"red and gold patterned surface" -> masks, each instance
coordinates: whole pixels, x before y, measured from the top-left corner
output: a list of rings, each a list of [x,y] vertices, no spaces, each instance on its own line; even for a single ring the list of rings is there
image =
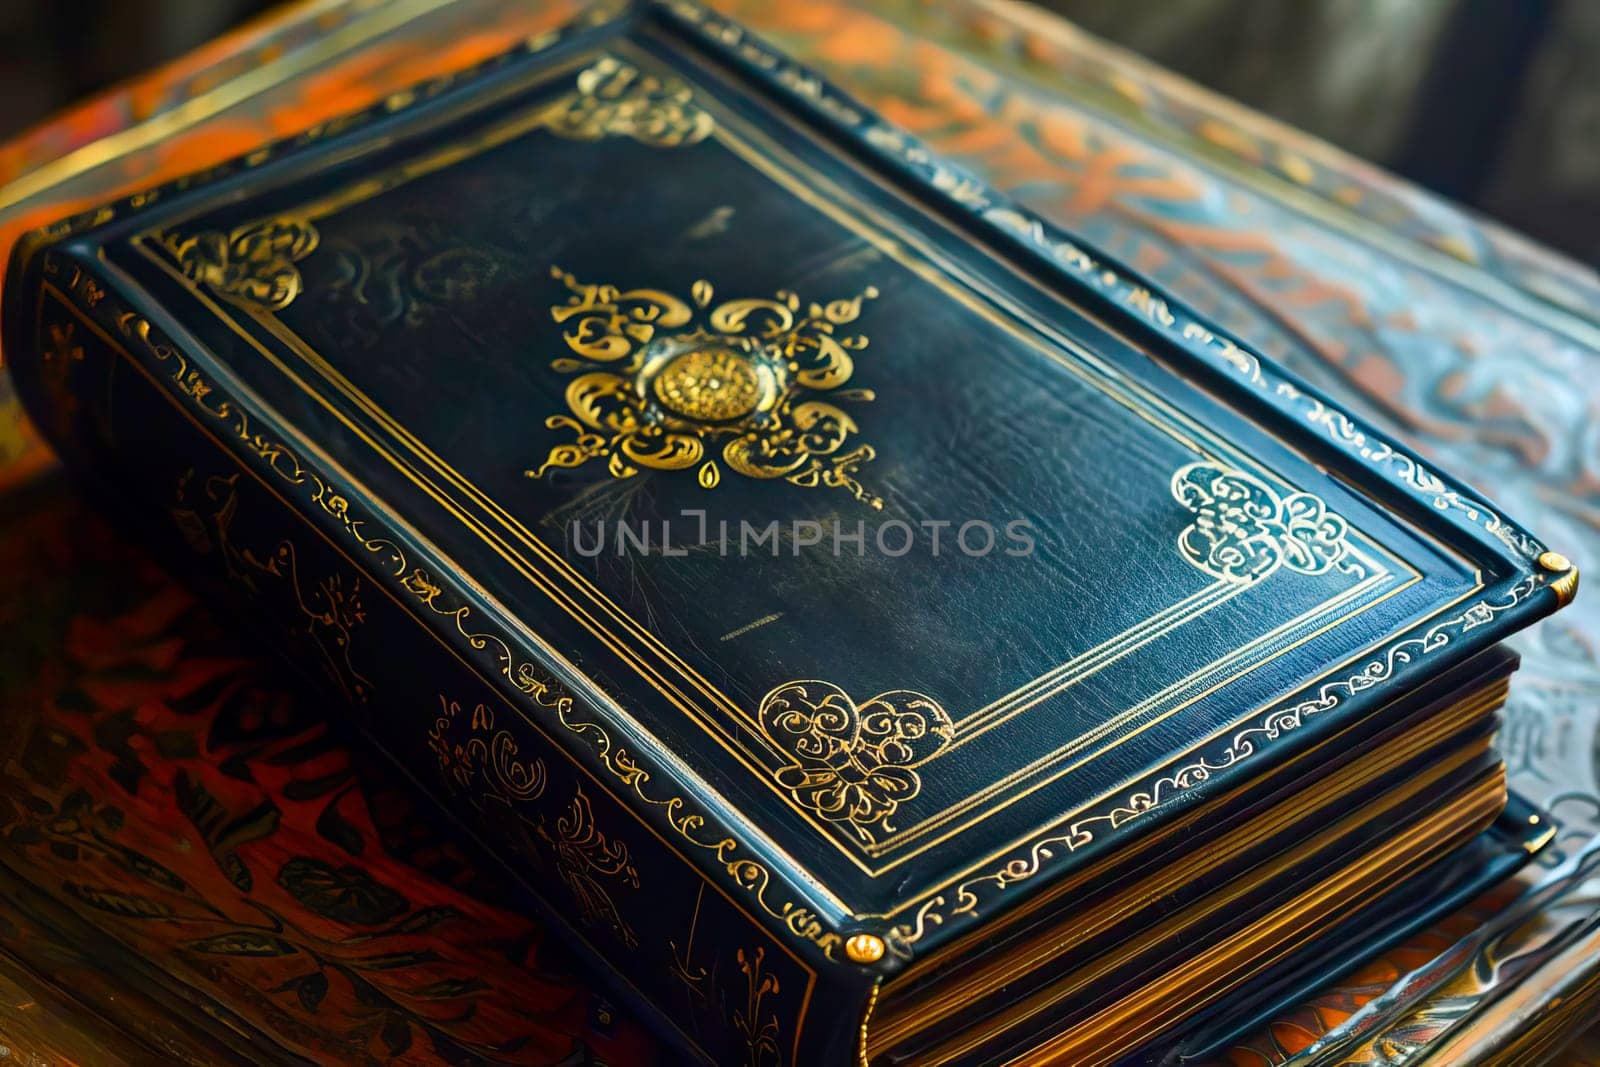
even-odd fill
[[[234,634],[86,510],[0,386],[0,574],[0,723],[0,1043],[20,1062],[213,1062],[243,1054],[361,1062],[635,1063],[666,1055],[578,977],[515,894],[324,722],[323,710],[284,693]],[[1475,482],[1584,565],[1599,562],[1600,425],[1600,284],[1591,274],[1334,151],[1232,106],[1033,11],[988,0],[781,3],[723,0],[719,6],[1035,209],[1075,229]],[[305,0],[0,148],[0,248],[38,222],[221,160],[474,61],[564,20],[577,4],[507,0]],[[1600,829],[1596,736],[1600,715],[1600,612],[1583,601],[1528,638],[1503,742],[1519,786],[1566,818],[1574,840]],[[1540,979],[1543,947],[1566,920],[1551,913],[1475,956],[1479,965],[1347,1057],[1351,1063],[1420,1062],[1429,1040],[1458,1031],[1514,979]],[[1280,1065],[1505,905],[1513,885],[1345,979],[1228,1054],[1233,1065]]]
[[[5,735],[0,741],[0,900],[0,946],[7,941],[8,923],[28,918],[49,926],[16,883],[41,893],[118,951],[110,955],[158,963],[171,982],[205,997],[222,1041],[263,1030],[288,1052],[320,1062],[646,1063],[653,1044],[580,981],[519,898],[385,774],[362,769],[323,709],[284,690],[274,673],[172,580],[89,512],[67,485],[51,484],[26,495],[0,541],[0,570],[12,577],[0,594],[0,627],[11,637],[0,651]],[[184,1058],[212,1063],[202,1047]],[[142,985],[139,969],[122,976]]]

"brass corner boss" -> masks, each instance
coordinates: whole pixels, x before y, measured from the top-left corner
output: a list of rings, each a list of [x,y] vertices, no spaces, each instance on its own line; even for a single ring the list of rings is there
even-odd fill
[[[1551,581],[1549,586],[1556,594],[1559,607],[1563,607],[1570,603],[1576,595],[1579,584],[1579,571],[1569,558],[1559,552],[1545,551],[1538,556],[1537,563],[1542,570],[1561,575]]]
[[[885,956],[886,948],[884,940],[876,935],[868,933],[857,933],[849,937],[845,944],[846,955],[854,963],[865,965],[875,963]]]

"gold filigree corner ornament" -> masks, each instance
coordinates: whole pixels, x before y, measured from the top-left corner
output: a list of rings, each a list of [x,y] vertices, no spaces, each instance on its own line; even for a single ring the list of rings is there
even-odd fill
[[[956,735],[952,720],[940,704],[924,694],[904,690],[882,693],[858,705],[841,689],[827,681],[790,681],[768,692],[756,715],[764,735],[790,762],[776,771],[775,778],[802,807],[827,821],[847,824],[865,844],[875,842],[880,831],[894,831],[888,821],[899,805],[918,795],[922,784],[916,768],[940,755]]]
[[[558,136],[580,140],[598,140],[610,136],[625,136],[650,147],[673,148],[696,144],[711,134],[715,125],[712,116],[694,102],[691,88],[677,79],[642,74],[635,68],[608,56],[603,57],[577,75],[577,90],[559,99],[540,117],[539,126]]]
[[[1206,461],[1183,466],[1171,477],[1171,495],[1196,516],[1177,538],[1180,552],[1187,561],[1205,573],[1227,582],[1248,582],[1262,579],[1282,568],[1306,575],[1319,575],[1333,569],[1363,577],[1366,569],[1349,556],[1347,523],[1313,494],[1302,492],[1280,495],[1263,481],[1242,471]]]
[[[688,301],[662,290],[586,284],[557,267],[551,268],[572,295],[550,309],[574,358],[560,357],[550,364],[557,372],[576,374],[564,391],[569,413],[546,418],[547,427],[572,431],[575,441],[554,446],[542,464],[524,474],[537,479],[553,468],[574,468],[600,460],[614,478],[632,477],[642,470],[682,471],[697,467],[697,484],[709,490],[721,483],[723,465],[740,476],[764,480],[782,479],[799,486],[844,488],[857,500],[879,510],[883,501],[855,479],[857,470],[876,456],[871,445],[846,446],[859,427],[838,402],[871,402],[872,391],[842,388],[853,375],[855,354],[868,346],[865,335],[840,336],[838,329],[856,321],[875,289],[824,304],[803,302],[794,292],[717,302],[710,282],[694,281]]]
[[[209,230],[185,236],[171,230],[160,234],[160,243],[175,260],[185,277],[236,305],[252,311],[275,312],[287,308],[304,288],[297,264],[317,247],[320,235],[307,219],[280,217],[248,224],[228,232]]]

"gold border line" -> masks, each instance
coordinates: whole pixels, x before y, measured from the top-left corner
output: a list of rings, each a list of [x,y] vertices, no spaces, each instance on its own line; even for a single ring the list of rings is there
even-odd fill
[[[1019,712],[1095,674],[1143,645],[1190,620],[1198,617],[1250,587],[1246,583],[1218,580],[1197,593],[1166,608],[1112,640],[1073,657],[1023,686],[954,722],[956,736],[944,751],[943,755],[1009,718],[1008,711]],[[1043,697],[1033,695],[1045,690]]]
[[[257,397],[256,398],[250,389],[236,380],[236,376],[232,373],[223,368],[223,376],[227,378],[233,383],[232,387],[239,395],[249,397],[252,402],[269,417],[281,424],[283,429],[303,444],[309,453],[317,456],[319,460],[331,469],[337,471],[345,478],[353,484],[359,485],[360,484],[349,478],[348,472],[345,472],[338,464],[322,453],[318,447],[303,438],[293,424],[287,422],[279,415]],[[545,650],[552,658],[553,662],[557,662],[566,666],[568,670],[572,670],[571,665],[566,663],[565,660],[548,647],[547,644],[540,639],[535,635],[531,635],[532,642],[538,647]],[[484,590],[469,579],[465,579],[469,587],[476,592],[492,605],[495,603],[492,597]],[[1014,846],[1015,841],[981,861],[963,873],[969,873],[988,860],[993,858],[1008,849]],[[819,882],[813,877],[808,880],[815,888],[829,896],[833,900],[837,901],[837,898],[827,890],[823,883]],[[448,557],[445,557],[423,539],[419,537],[412,532],[413,537],[417,539],[419,543],[425,544],[439,559],[448,562]],[[890,914],[897,914],[905,909],[919,904],[920,900],[912,900],[903,905]],[[795,870],[804,873],[804,868],[794,862],[793,858],[784,853],[779,849],[779,853],[783,855],[793,865]],[[1218,730],[1217,733],[1227,732],[1226,730],[1235,728],[1240,724],[1236,722],[1228,725]],[[121,273],[113,264],[105,263],[104,265],[107,269],[117,273]],[[1347,659],[1344,663],[1350,662],[1371,649],[1367,649]],[[1033,830],[1018,840],[1024,840],[1028,837],[1035,836],[1039,830]],[[1447,605],[1446,609],[1471,594],[1468,593]],[[621,716],[626,722],[633,723],[632,719],[625,715]],[[385,514],[389,513],[379,505],[378,510]],[[860,917],[880,917],[876,915],[857,916]],[[841,910],[848,911],[849,909],[841,907]],[[524,634],[525,638],[530,638],[530,635]],[[101,257],[104,261],[104,255],[102,251]],[[519,714],[523,714],[519,706]],[[757,834],[758,837],[764,837],[764,835]],[[1423,618],[1430,618],[1434,616],[1426,616]],[[615,701],[608,701],[614,705]],[[495,692],[498,692],[498,688],[495,688]],[[392,514],[389,518],[393,519]],[[361,488],[365,491],[365,487]],[[1215,732],[1212,736],[1216,736]],[[505,610],[502,607],[501,611]]]
[[[706,697],[735,717],[753,724],[752,716],[630,616],[563,557],[395,419],[277,317],[245,307],[251,319],[311,367],[359,409],[496,520],[566,578],[649,649],[697,686]],[[352,194],[375,195],[399,185],[387,175],[382,179],[361,182],[301,208],[299,214],[316,220],[358,200]],[[231,313],[206,296],[191,282],[146,246],[154,231],[139,234],[139,249],[156,260],[181,286],[202,299],[231,330],[262,348],[245,330],[241,329]],[[486,150],[542,125],[542,118],[535,113],[507,124],[516,128],[508,134],[502,127],[474,145],[474,149]],[[1084,654],[1099,652],[1153,624],[1154,616]],[[1189,442],[1148,416],[1142,416],[1199,455],[1216,460],[1214,454]],[[451,150],[435,154],[429,161],[445,167],[466,157],[466,152]],[[990,706],[1010,700],[1066,665],[1061,665],[995,701]],[[418,165],[399,168],[405,181],[430,172],[438,167]],[[275,364],[313,398],[319,395],[274,359]],[[377,445],[372,446],[392,462],[417,470]],[[750,152],[747,158],[760,160],[760,156]],[[765,745],[758,732],[753,738]]]
[[[1101,800],[1168,766],[1177,764],[1208,743],[1239,728],[1253,716],[1274,705],[1277,701],[1269,701],[1251,710],[1243,718],[1220,726],[1185,752],[1173,756],[1158,768],[1147,768],[1124,779],[1102,796],[1058,817],[1045,827],[1031,830],[993,851],[986,857],[941,882],[944,887],[959,884],[992,860],[1036,837],[1047,836],[1051,830],[1065,825]],[[1394,631],[1354,652],[1299,689],[1308,689],[1352,663],[1364,657],[1396,635]],[[1407,622],[1404,628],[1414,629],[1434,619],[1473,596],[1484,588],[1481,583],[1428,614]],[[856,918],[892,919],[938,894],[930,892],[918,900],[909,901],[884,912],[864,913]]]
[[[407,462],[379,444],[353,424],[344,414],[330,404],[322,394],[309,388],[299,376],[290,371],[275,355],[248,332],[238,328],[231,315],[213,299],[192,285],[168,263],[144,243],[145,237],[141,234],[137,247],[171,277],[216,314],[220,321],[233,327],[235,333],[256,348],[265,358],[299,386],[309,396],[318,401],[379,454],[408,475],[415,483],[493,547],[539,588],[559,603],[572,603],[541,580],[537,572],[528,570],[533,565],[479,522],[461,510],[459,505],[449,499]],[[596,629],[598,623],[573,605],[566,610],[579,621],[585,623],[585,628],[600,639],[626,662],[631,664],[660,692],[667,696],[693,720],[700,721],[703,713],[697,714],[698,708],[682,703],[689,698],[679,690],[674,689],[670,692],[662,687],[672,683],[639,659],[637,653],[623,645],[617,644],[617,636],[601,629]],[[902,857],[889,866],[873,869],[859,862],[854,855],[843,848],[841,843],[835,836],[816,824],[807,813],[794,809],[791,803],[791,808],[856,863],[857,867],[870,875],[880,874],[920,853]],[[291,350],[301,354],[314,369],[320,369],[327,364],[301,341],[298,346],[291,346]],[[261,315],[258,320],[282,340],[298,339],[293,333],[278,325],[275,320]],[[1237,649],[1206,667],[1211,670],[1226,660],[1237,657],[1240,651],[1251,651],[1276,634],[1276,630],[1241,649]],[[756,777],[770,788],[787,803],[792,799],[770,780],[770,776],[757,773]],[[1326,610],[1329,606],[1348,599],[1348,590],[1318,606],[1315,610]],[[728,736],[725,725],[713,719],[709,724],[724,732],[729,741],[737,742],[742,736],[741,732]],[[756,771],[740,753],[732,750],[725,742],[722,747],[751,770]],[[338,377],[338,372],[328,365],[328,372]],[[1389,573],[1380,571],[1380,577],[1387,577]],[[863,849],[871,855],[881,854],[881,850],[877,853]],[[374,410],[381,414],[381,410],[372,404]],[[967,802],[962,801],[963,807],[970,806]],[[754,739],[765,741],[757,735]],[[678,699],[673,699],[673,693],[677,694]],[[1415,575],[1414,569],[1407,567]],[[363,396],[357,391],[357,397]]]
[[[257,314],[252,316],[261,325],[266,328],[304,359],[315,369],[354,401],[393,433],[426,460],[432,460],[430,465],[456,483],[458,487],[468,491],[470,496],[474,496],[480,505],[512,528],[513,532],[522,534],[521,539],[537,550],[541,548],[545,550],[542,555],[577,579],[581,587],[589,584],[566,564],[565,560],[554,553],[501,508],[468,481],[458,472],[451,468],[418,441],[374,403],[344,378],[302,340],[285,326],[273,317]],[[403,182],[423,173],[449,165],[468,155],[459,144],[453,148],[442,150],[424,160],[395,168],[381,177],[354,183],[338,193],[330,195],[312,203],[303,210],[313,217],[321,217],[330,211],[390,189]],[[541,120],[538,109],[530,114],[525,114],[516,119],[497,127],[488,135],[481,138],[470,147],[473,153],[486,150],[539,125]],[[637,636],[644,637],[648,643],[657,646],[653,650],[667,660],[669,666],[676,666],[692,680],[698,679],[702,684],[702,691],[710,690],[706,695],[714,697],[722,697],[724,706],[731,709],[741,718],[748,718],[742,711],[722,694],[706,683],[704,679],[691,670],[657,640],[634,623],[631,628]],[[1087,381],[1101,392],[1121,402],[1150,423],[1170,435],[1175,436],[1174,427],[1155,420],[1152,415],[1135,407],[1127,401],[1116,397],[1115,392],[1109,392],[1107,387],[1110,383],[1100,382],[1085,374],[1077,367],[1070,368],[1080,377]],[[666,679],[637,660],[638,654],[626,655],[615,643],[618,639],[616,634],[603,635],[596,633],[609,647],[623,655],[624,661],[633,663],[636,669],[642,669],[648,682],[654,674],[655,680],[651,684],[660,691],[666,692],[659,683],[669,684]],[[771,179],[776,180],[793,191],[798,192],[801,190],[793,188],[794,179],[782,180],[788,176],[772,173],[772,167],[757,153],[745,146],[729,144],[738,153],[749,161],[759,163],[759,168]],[[141,251],[152,258],[187,289],[204,299],[204,294],[197,293],[196,288],[185,278],[176,272],[162,260],[152,255],[151,251],[142,242],[150,236],[150,231],[140,235],[137,245]],[[360,436],[403,471],[408,469],[413,481],[417,481],[418,472],[363,434]],[[205,300],[221,320],[233,328],[235,332],[261,347],[249,334],[239,328],[228,313],[213,302]],[[629,618],[607,600],[590,585],[584,592],[588,592],[592,598],[597,598],[600,605],[609,609],[609,613],[620,621],[633,622]],[[834,834],[816,824],[806,813],[797,811],[798,814],[837,846],[839,843]],[[309,389],[298,378],[279,364],[280,368],[299,384],[302,390],[322,401],[326,406],[326,401],[320,395]],[[558,72],[554,70],[545,70],[539,81],[552,81]],[[893,847],[898,843],[898,839],[890,839],[880,843],[879,854],[886,848]],[[875,871],[857,862],[857,866],[869,874],[882,873],[891,867],[880,868]],[[459,510],[459,506],[449,508],[471,527],[475,525],[464,515]],[[1211,457],[1210,452],[1189,442],[1183,442],[1194,448],[1198,454]],[[680,702],[675,700],[681,710],[690,711],[691,717],[697,720],[701,718]],[[756,774],[757,778],[768,782],[769,786],[775,787],[775,783],[769,782],[770,770],[768,767],[769,775]],[[1391,555],[1390,557],[1416,575],[1414,568],[1409,567],[1405,562]],[[840,218],[836,209],[828,213],[835,217],[835,221],[854,221]],[[726,726],[713,720],[712,725],[726,733]],[[742,738],[744,731],[734,733],[732,738],[736,743]],[[729,750],[734,755],[750,769],[755,770],[746,760]],[[1016,714],[1038,702],[1035,700],[1024,707],[1016,709],[1012,714]],[[1013,334],[1017,333],[1016,324],[1005,323]],[[1043,679],[1038,679],[1023,688],[1020,692],[1038,684]],[[1119,640],[1126,638],[1129,634],[1137,632],[1141,627],[1135,627],[1134,631],[1127,631]],[[1256,648],[1264,639],[1259,639],[1247,648]],[[790,802],[791,798],[775,789],[786,802]],[[899,863],[911,858],[921,852],[902,857]],[[1066,363],[1055,353],[1048,353],[1056,358],[1057,362]],[[903,257],[895,257],[901,260],[902,266],[910,267],[913,265],[905,263]],[[1039,351],[1041,346],[1036,341],[1030,346]],[[949,280],[939,279],[944,282],[943,288],[950,288]],[[430,491],[430,495],[444,502],[437,493]],[[548,595],[554,595],[551,590],[541,585]],[[983,316],[992,320],[996,318],[992,313]],[[585,616],[580,613],[574,613],[581,621]],[[859,226],[850,226],[850,228],[861,232]],[[802,196],[803,200],[812,201],[812,197]],[[1265,471],[1258,465],[1252,464],[1259,471]],[[576,60],[562,66],[576,65]],[[1346,598],[1342,596],[1329,604]],[[480,528],[479,535],[484,537],[484,532]],[[659,63],[652,56],[651,63]],[[927,276],[927,271],[916,272]],[[678,696],[686,696],[682,692],[678,691]],[[1055,691],[1058,692],[1066,687],[1062,686]],[[1239,650],[1229,655],[1236,656]],[[1148,621],[1140,626],[1148,626]],[[821,205],[829,208],[833,205]],[[1078,347],[1069,343],[1069,347]],[[535,579],[535,585],[541,584]],[[569,606],[568,613],[573,613]],[[590,625],[591,632],[596,632]],[[523,564],[529,562],[522,559]],[[1042,677],[1047,679],[1050,674]],[[595,622],[590,616],[590,622]],[[813,203],[814,208],[819,205]],[[272,358],[268,352],[268,359]],[[426,488],[419,483],[419,487]],[[557,597],[559,604],[561,598]],[[729,749],[725,743],[724,748]],[[794,806],[790,803],[792,811]],[[1024,336],[1023,340],[1029,340]],[[504,550],[500,554],[505,555]]]
[[[1470,730],[1462,730],[1461,723],[1473,715],[1486,715],[1504,704],[1509,685],[1507,675],[1501,675],[1476,694],[1452,705],[1446,697],[1444,711],[1431,717],[1441,721],[1424,723],[1420,741],[1408,734],[1400,740],[1414,748],[1391,747],[1374,749],[1370,754],[1379,768],[1374,772],[1359,760],[1344,764],[1329,780],[1355,777],[1362,784],[1368,783],[1392,767],[1422,754],[1428,746],[1441,739],[1459,738]],[[952,943],[915,960],[896,976],[900,999],[924,997],[924,991],[936,989],[940,983],[925,981],[931,970],[935,969],[946,959],[960,954],[963,938],[971,940],[970,931]],[[1020,924],[1091,879],[1080,871],[1074,879],[1070,877],[1049,887],[1004,916],[993,936],[1004,939],[1024,927]],[[1174,836],[1181,836],[1185,831],[1168,826],[1151,834],[1126,870],[1126,876],[1136,882],[1157,866],[1153,863],[1139,864],[1139,857],[1146,855],[1145,848],[1156,846]],[[1308,806],[1326,806],[1328,799],[1313,791],[1303,791],[1284,807],[1274,810],[1274,818],[1279,818],[1279,811]],[[1336,742],[1336,738],[1319,742],[1306,752],[1293,758],[1291,765],[1309,766],[1315,753]],[[1003,952],[1019,954],[1028,948],[1014,944]],[[1205,813],[1203,805],[1192,814],[1197,818]],[[1250,825],[1262,825],[1271,820],[1253,820]],[[1306,800],[1307,792],[1318,795]],[[1268,837],[1281,831],[1270,830]]]
[[[93,333],[115,354],[120,356],[221,453],[221,458],[249,476],[361,574],[367,574],[366,566],[352,557],[344,547],[313,522],[252,466],[241,461],[223,439],[196,417],[147,366],[100,326],[53,284],[47,281],[41,283],[36,321],[42,324],[45,295],[50,295]],[[605,794],[692,871],[702,885],[709,885],[751,923],[761,936],[774,944],[808,975],[807,989],[796,1024],[796,1048],[819,972],[676,847],[629,802],[580,760],[570,758],[567,763],[590,779]],[[555,751],[564,753],[566,748],[516,701],[508,701],[501,695],[498,683],[486,675],[481,667],[467,660],[451,643],[439,639],[432,627],[408,607],[385,582],[374,582],[400,611],[477,678],[501,705],[509,706],[523,722],[537,732]],[[807,879],[808,885],[818,886],[814,879]]]
[[[466,524],[468,528],[476,530],[480,537],[494,536],[496,542],[505,547],[496,549],[499,553],[515,566],[539,588],[556,599],[555,593],[538,579],[537,573],[526,569],[533,566],[481,524],[463,512],[438,490],[425,480],[418,481],[419,473],[407,462],[400,457],[390,452],[354,426],[338,409],[329,404],[324,396],[318,392],[307,387],[303,380],[282,364],[277,357],[250,334],[235,325],[235,332],[256,348],[268,360],[294,382],[309,396],[317,400],[362,438],[377,452],[398,468],[409,473],[414,481]],[[930,815],[920,822],[900,831],[896,838],[887,842],[888,847],[883,847],[884,842],[876,845],[862,847],[863,852],[875,859],[885,854],[903,841],[911,838],[920,829],[930,822],[941,825],[958,816],[960,812],[968,810],[977,803],[1012,784],[1019,776],[1067,756],[1076,748],[1064,752],[1060,750],[1047,754],[1030,767],[1020,772],[1015,772],[999,782],[985,786],[981,792],[965,798],[943,811]],[[1234,650],[1216,661],[1201,668],[1190,677],[1212,672],[1229,662],[1236,662],[1241,656],[1248,655],[1258,650],[1260,646],[1301,622],[1307,617],[1327,610],[1347,601],[1360,592],[1363,587],[1392,576],[1387,572],[1379,570],[1377,574],[1354,587],[1311,609],[1299,617],[1276,628],[1249,645]],[[920,855],[928,849],[948,839],[971,824],[971,821],[947,833],[915,852],[903,856],[884,866],[873,868],[861,863],[854,855],[843,848],[837,838],[823,830],[804,811],[797,811],[806,822],[816,828],[848,858],[855,862],[856,867],[870,876],[876,877]],[[213,311],[222,321],[234,325],[231,315],[215,301],[196,287],[189,286],[187,280],[179,274],[163,259],[157,256],[143,242],[145,237],[141,234],[139,248],[149,257]],[[584,626],[627,662],[634,664],[636,670],[643,672],[650,669],[634,658],[638,654],[628,655],[631,651],[624,646],[612,643],[618,640],[615,636],[595,629],[592,624]],[[1160,718],[1146,724],[1129,736],[1140,733],[1227,684],[1237,680],[1241,675],[1223,681],[1196,697],[1172,709]],[[1354,616],[1349,615],[1316,631],[1289,648],[1281,650],[1262,662],[1267,662],[1285,653]],[[1420,580],[1421,576],[1412,568],[1407,567],[1415,577],[1383,597],[1364,605],[1357,614],[1362,613]],[[672,695],[661,687],[672,683],[652,670],[644,679],[670,699]],[[1063,771],[1019,794],[1006,803],[1013,803],[1058,779],[1067,772]],[[318,363],[326,363],[302,341],[299,346],[292,349],[298,353],[308,353],[316,359],[308,359],[314,369],[318,369]],[[766,777],[758,774],[755,776],[786,801],[790,800],[789,796],[777,789],[775,784]],[[1117,722],[1125,721],[1126,717],[1147,709],[1150,701],[1146,701],[1119,716]],[[741,758],[741,754],[730,749],[727,744],[723,744],[724,749],[745,765],[747,769],[754,771],[747,760]],[[700,717],[689,707],[674,699],[675,704],[693,719],[698,721]],[[274,330],[275,336],[299,339],[284,327],[281,332]],[[1024,837],[1032,835],[1051,825],[1047,823],[1033,828],[1026,832]],[[261,316],[262,324],[269,327],[276,322],[269,317]],[[1083,765],[1089,760],[1080,760],[1067,770],[1070,771]],[[1109,728],[1102,724],[1093,734],[1103,734]],[[329,366],[328,370],[334,375],[338,375],[337,370]],[[579,614],[574,616],[583,622],[585,616]],[[711,725],[722,728],[722,724],[713,721]],[[739,735],[735,735],[728,740],[736,741]],[[1106,797],[1102,796],[1089,804],[1094,803]],[[1261,664],[1257,664],[1249,668],[1253,670]],[[1191,679],[1182,679],[1179,685]],[[310,444],[306,441],[306,447],[313,448]],[[651,681],[652,674],[657,681]],[[350,389],[354,390],[354,385],[349,385]],[[1158,699],[1163,694],[1155,694]],[[1095,758],[1104,753],[1097,753]],[[681,691],[674,690],[682,696]],[[508,551],[513,555],[507,556]],[[1231,591],[1228,596],[1234,595]]]
[[[1259,647],[1249,646],[1193,673],[1092,730],[1086,741],[1073,741],[1062,749],[1044,756],[957,804],[901,831],[899,839],[918,837],[1026,777],[1039,774],[1052,765],[1070,757],[1111,729],[1124,724],[1156,706],[1175,692],[1191,685],[1203,676],[1213,675],[1258,652]],[[1411,579],[1376,599],[1362,605],[1358,611],[1330,621],[1288,645],[1252,663],[1239,673],[1223,679],[1129,731],[1127,737],[1136,736],[1278,658],[1360,615],[1408,588],[1421,579]],[[1334,604],[1315,607],[1266,636],[1257,644],[1265,644],[1306,622],[1311,617],[1320,615],[1360,595],[1388,575],[1377,575],[1349,591]],[[1050,785],[1097,758],[1098,752],[1081,759],[1028,787],[1005,801],[1008,806]],[[958,828],[925,845],[923,851],[948,839]]]

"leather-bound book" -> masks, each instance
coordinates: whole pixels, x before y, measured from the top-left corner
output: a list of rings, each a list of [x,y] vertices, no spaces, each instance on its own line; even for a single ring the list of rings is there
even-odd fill
[[[719,16],[676,2],[605,11],[455,78],[425,84],[287,142],[53,226],[18,244],[4,295],[4,346],[31,412],[114,513],[363,729],[546,902],[552,917],[684,1051],[717,1063],[1113,1063],[1163,1042],[1209,1040],[1399,936],[1525,858],[1552,832],[1544,815],[1508,800],[1492,730],[1516,660],[1499,642],[1572,598],[1577,572],[1494,506],[1081,240],[1041,222]]]

